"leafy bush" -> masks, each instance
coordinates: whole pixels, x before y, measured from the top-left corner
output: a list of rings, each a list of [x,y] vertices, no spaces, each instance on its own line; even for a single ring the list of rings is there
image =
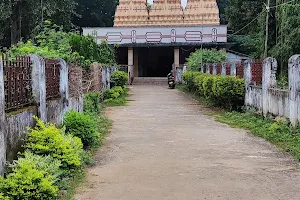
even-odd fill
[[[219,51],[215,49],[202,49],[204,50],[198,49],[187,58],[187,64],[189,68],[193,71],[199,71],[201,66],[201,61],[204,65],[204,63],[218,63],[223,62],[227,59],[226,52],[224,51]]]
[[[115,86],[121,86],[121,87],[125,86],[128,82],[128,77],[127,73],[126,73],[122,71],[114,71],[111,76],[111,81],[114,87]]]
[[[99,114],[101,110],[100,97],[100,93],[96,92],[97,93],[89,93],[84,95],[84,102],[83,100],[84,106],[83,104],[84,112],[87,113],[94,114]]]
[[[0,200],[10,200],[10,198],[6,196],[4,196],[4,194],[0,192]],[[0,180],[1,182],[1,177]]]
[[[99,139],[100,137],[97,128],[97,122],[89,115],[84,114],[73,111],[69,111],[71,112],[66,113],[63,125],[65,126],[66,130],[66,132],[80,138],[85,148],[90,147],[97,147],[99,144]]]
[[[36,154],[45,156],[50,155],[54,158],[60,160],[64,168],[69,168],[76,167],[81,165],[80,153],[82,150],[83,146],[81,141],[79,137],[74,137],[69,134],[65,134],[63,130],[59,130],[52,124],[46,124],[37,118],[36,117],[37,125],[35,128],[30,128],[28,133],[28,137],[26,147],[27,149]]]
[[[234,109],[242,107],[244,103],[245,87],[245,83],[244,79],[239,78],[231,76],[223,76],[206,74],[198,72],[184,72],[183,78],[187,87],[189,91],[193,91],[204,97],[209,101],[215,105],[231,109]]]
[[[111,89],[105,90],[103,96],[104,96],[104,100],[111,99],[116,99],[120,97],[124,92],[122,88],[123,87],[114,87]]]
[[[56,199],[58,192],[58,187],[54,185],[58,180],[58,178],[61,174],[61,170],[59,169],[61,165],[60,161],[54,159],[50,156],[46,156],[46,157],[33,154],[30,152],[25,152],[24,157],[20,158],[11,165],[12,172],[8,174],[6,178],[0,179],[0,191],[4,193],[8,197],[12,199],[26,199],[30,200],[49,199]]]

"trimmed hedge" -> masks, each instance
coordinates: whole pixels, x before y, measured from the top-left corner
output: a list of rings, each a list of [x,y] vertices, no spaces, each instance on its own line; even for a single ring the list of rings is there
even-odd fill
[[[244,79],[232,76],[224,76],[207,74],[199,72],[192,72],[191,71],[183,73],[183,80],[184,80],[188,90],[191,92],[196,92],[199,96],[203,97],[207,100],[214,105],[230,109],[236,109],[240,108],[244,105],[245,91],[245,83]]]

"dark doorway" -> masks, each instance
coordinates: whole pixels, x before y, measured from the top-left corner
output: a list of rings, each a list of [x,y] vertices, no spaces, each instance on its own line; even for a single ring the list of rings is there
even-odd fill
[[[174,52],[173,47],[141,47],[143,48],[138,48],[139,64],[139,77],[166,77],[169,72],[171,71],[173,63],[174,63]]]

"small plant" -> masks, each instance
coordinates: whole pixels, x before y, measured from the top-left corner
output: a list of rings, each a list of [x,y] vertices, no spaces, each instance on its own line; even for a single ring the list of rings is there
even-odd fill
[[[64,123],[62,124],[66,127],[66,132],[81,139],[83,144],[85,148],[90,147],[97,147],[99,144],[99,139],[100,137],[97,128],[97,123],[91,116],[86,114],[80,113],[73,111],[69,111],[65,116]]]
[[[45,156],[49,155],[61,161],[63,168],[71,168],[76,167],[81,165],[81,160],[79,155],[82,150],[83,146],[80,138],[71,136],[73,135],[63,133],[65,130],[60,130],[56,128],[53,124],[46,124],[38,118],[35,118],[37,122],[37,126],[34,128],[30,128],[28,133],[28,137],[26,147],[28,150],[36,154]]]
[[[128,77],[127,73],[126,73],[122,71],[114,71],[111,76],[111,81],[113,86],[121,86],[121,87],[125,86],[128,82]]]

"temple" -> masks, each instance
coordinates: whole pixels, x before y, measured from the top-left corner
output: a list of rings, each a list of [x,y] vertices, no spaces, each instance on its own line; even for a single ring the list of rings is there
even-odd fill
[[[141,77],[165,77],[172,68],[181,66],[186,62],[186,58],[197,48],[225,48],[227,41],[227,26],[220,24],[219,11],[216,0],[188,0],[187,4],[184,9],[181,5],[181,0],[153,0],[153,5],[147,4],[147,0],[120,0],[116,10],[114,22],[114,27],[96,28],[88,27],[83,29],[84,35],[92,35],[99,43],[104,40],[111,44],[118,46],[117,53],[117,60],[119,65],[128,65],[130,76]]]

